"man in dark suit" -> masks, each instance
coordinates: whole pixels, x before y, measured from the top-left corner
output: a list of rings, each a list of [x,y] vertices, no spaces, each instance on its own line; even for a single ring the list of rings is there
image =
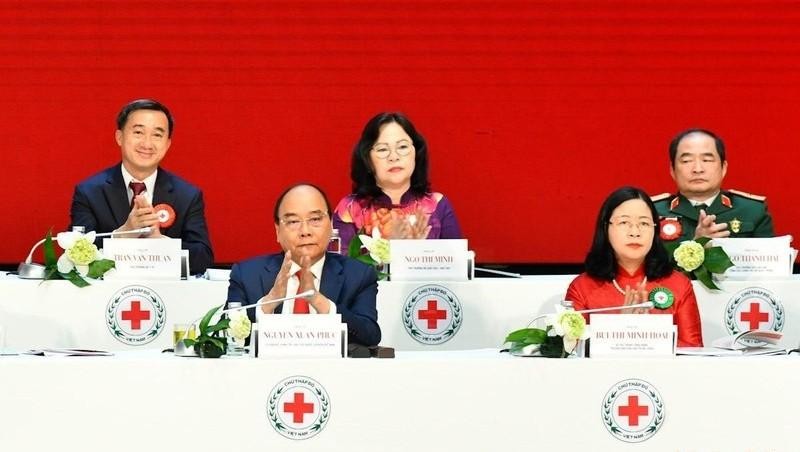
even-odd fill
[[[202,192],[197,187],[158,166],[170,147],[173,128],[173,120],[168,108],[154,100],[144,99],[134,101],[123,107],[117,118],[116,142],[121,148],[122,162],[90,177],[76,186],[71,207],[71,224],[101,233],[126,231],[150,226],[153,231],[140,237],[155,238],[165,236],[182,239],[182,248],[189,250],[191,274],[201,273],[213,263],[213,255],[205,218]]]
[[[240,302],[244,305],[253,304],[262,300],[272,300],[289,296],[311,289],[317,290],[311,299],[297,299],[281,303],[260,306],[258,314],[250,313],[252,321],[265,314],[296,313],[339,314],[347,325],[349,342],[370,346],[380,343],[381,334],[377,319],[376,299],[377,293],[377,275],[374,268],[350,258],[326,252],[331,236],[332,228],[329,200],[318,187],[308,184],[300,184],[289,188],[277,199],[273,214],[277,239],[284,253],[260,256],[235,264],[232,269],[228,292],[228,301]]]

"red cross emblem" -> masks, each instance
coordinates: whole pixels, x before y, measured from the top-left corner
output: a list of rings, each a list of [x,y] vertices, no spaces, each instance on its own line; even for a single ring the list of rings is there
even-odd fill
[[[638,405],[638,395],[628,395],[628,405],[625,406],[621,405],[618,408],[618,415],[628,417],[628,422],[629,426],[639,426],[639,416],[647,416],[650,408],[646,405]]]
[[[130,306],[130,310],[122,311],[121,316],[121,320],[126,320],[131,322],[131,330],[137,330],[141,329],[141,321],[150,319],[150,310],[141,310],[141,301],[132,301]]]
[[[314,411],[314,404],[305,402],[304,399],[304,394],[301,392],[296,392],[293,396],[293,402],[284,402],[283,412],[287,413],[291,413],[293,423],[302,424],[304,421],[304,414],[312,414]]]
[[[740,314],[740,320],[743,322],[748,322],[750,330],[758,329],[760,327],[760,323],[769,321],[769,314],[766,312],[761,312],[759,308],[761,303],[755,302],[750,302],[750,311],[742,311]]]
[[[427,300],[427,309],[421,310],[418,311],[418,320],[427,320],[427,328],[433,330],[437,328],[439,320],[445,320],[447,317],[447,311],[438,309],[438,305],[437,300]]]

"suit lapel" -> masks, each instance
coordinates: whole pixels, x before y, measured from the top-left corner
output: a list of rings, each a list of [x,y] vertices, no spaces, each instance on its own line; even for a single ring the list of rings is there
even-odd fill
[[[326,257],[322,273],[322,278],[320,282],[320,292],[327,298],[335,303],[338,299],[343,286],[344,278],[342,274],[343,268],[340,261],[334,258],[334,255],[329,254]]]
[[[152,204],[154,206],[163,203],[170,205],[173,209],[177,209],[174,203],[173,195],[172,195],[174,187],[171,174],[159,167],[155,183]],[[160,231],[164,234],[169,235],[166,233],[172,226],[169,228],[165,228]]]
[[[728,210],[728,207],[724,206],[722,202],[722,198],[723,194],[721,191],[709,207],[707,213],[710,214],[717,215]]]
[[[106,184],[103,188],[103,193],[112,213],[114,220],[117,225],[122,225],[127,219],[130,212],[130,204],[127,195],[127,188],[125,187],[124,180],[122,176],[120,165],[110,168],[107,172]]]
[[[699,216],[698,212],[694,207],[689,200],[682,195],[678,195],[679,203],[671,209],[671,211],[680,215],[687,218],[697,221]]]
[[[266,295],[273,286],[280,268],[283,258],[283,254],[275,256],[270,256],[265,265],[265,268],[261,275],[261,293]],[[277,313],[281,313],[283,303],[280,303],[276,308],[274,312]]]

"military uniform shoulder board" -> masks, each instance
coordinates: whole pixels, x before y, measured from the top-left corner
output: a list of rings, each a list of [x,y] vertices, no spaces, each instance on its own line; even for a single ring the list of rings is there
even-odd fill
[[[766,196],[757,195],[737,190],[729,189],[727,191],[733,194],[744,197],[750,199],[763,202],[766,200]]]
[[[658,202],[669,198],[672,195],[669,193],[664,193],[652,196],[651,197],[651,201],[654,202]]]

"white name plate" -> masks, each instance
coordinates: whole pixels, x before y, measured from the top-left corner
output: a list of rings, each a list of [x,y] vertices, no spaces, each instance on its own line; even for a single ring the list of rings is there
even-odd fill
[[[774,238],[722,238],[713,240],[713,244],[722,247],[730,258],[734,266],[728,269],[720,279],[758,279],[784,277],[792,274],[793,269],[794,255],[791,248],[792,237],[788,235]]]
[[[469,258],[466,239],[449,239],[445,240],[390,240],[391,258],[390,267],[391,281],[463,281],[468,280],[468,262]]]
[[[664,357],[672,357],[675,353],[677,329],[673,323],[673,316],[665,314],[590,314],[590,358],[597,358]]]
[[[347,346],[347,325],[341,321],[341,315],[288,314],[260,315],[258,326],[258,358],[341,358],[346,356]]]
[[[103,277],[106,279],[146,279],[181,280],[181,239],[164,238],[144,239],[120,238],[104,238],[103,243],[103,255],[115,261],[115,270],[108,273]]]

